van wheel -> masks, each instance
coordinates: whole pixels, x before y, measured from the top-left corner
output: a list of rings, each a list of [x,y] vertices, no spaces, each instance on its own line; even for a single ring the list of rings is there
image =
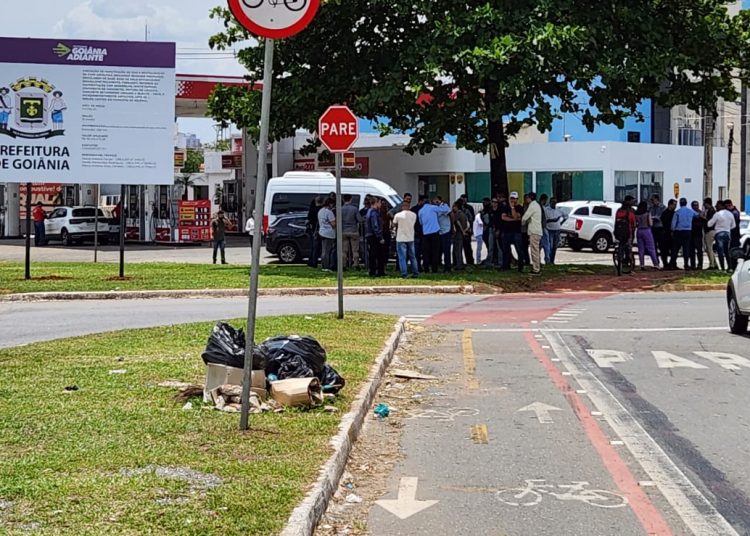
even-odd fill
[[[611,245],[611,239],[607,232],[601,231],[595,235],[592,241],[592,248],[595,253],[606,253],[609,249]]]
[[[280,261],[285,264],[293,264],[299,262],[300,256],[300,252],[298,247],[294,243],[290,242],[285,242],[279,246],[278,253],[278,257]]]
[[[743,334],[747,332],[748,324],[749,319],[747,315],[742,314],[741,310],[740,310],[734,295],[732,295],[729,302],[728,307],[729,325],[731,333],[736,334]]]

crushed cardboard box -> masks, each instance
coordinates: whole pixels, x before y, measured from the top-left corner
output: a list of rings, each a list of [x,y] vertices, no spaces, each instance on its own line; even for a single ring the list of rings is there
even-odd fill
[[[290,407],[307,406],[307,407],[319,405],[323,402],[324,398],[321,388],[320,381],[316,378],[313,377],[309,378],[296,378],[276,381],[271,383],[271,395],[274,400],[283,405]]]
[[[219,364],[209,363],[207,366],[207,372],[204,387],[203,398],[204,402],[208,403],[213,401],[211,393],[215,388],[227,385],[234,386],[242,386],[244,375],[244,370]],[[255,394],[262,401],[266,400],[268,394],[266,390],[266,378],[265,371],[261,370],[256,370],[251,372],[251,392]]]

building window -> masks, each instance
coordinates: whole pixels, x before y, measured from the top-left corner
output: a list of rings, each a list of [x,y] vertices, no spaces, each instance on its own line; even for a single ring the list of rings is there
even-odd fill
[[[663,200],[663,194],[664,172],[653,172],[646,171],[641,172],[640,191],[640,196],[639,201],[649,200],[653,194],[659,195],[659,198]]]
[[[537,194],[546,194],[550,197],[555,197],[559,202],[575,200],[603,200],[603,171],[564,171],[559,172],[537,172]]]
[[[695,146],[703,146],[703,138],[701,129],[679,128],[678,133],[678,145]]]
[[[633,143],[640,143],[641,139],[641,133],[637,131],[628,131],[627,134],[627,141]]]
[[[615,171],[615,202],[623,202],[626,196],[631,196],[636,199],[638,198],[639,175],[639,171]]]

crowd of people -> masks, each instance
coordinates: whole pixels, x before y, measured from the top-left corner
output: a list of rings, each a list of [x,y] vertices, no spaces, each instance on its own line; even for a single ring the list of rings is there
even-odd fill
[[[530,265],[532,275],[541,273],[542,253],[546,264],[554,264],[560,236],[560,226],[567,216],[556,208],[556,201],[543,194],[538,199],[535,193],[526,194],[522,202],[516,192],[484,199],[481,210],[476,211],[465,194],[450,206],[442,197],[419,196],[415,204],[411,193],[405,193],[399,206],[390,208],[386,201],[378,197],[366,196],[363,209],[358,209],[350,195],[343,195],[341,211],[344,269],[367,267],[370,277],[384,277],[390,253],[395,250],[398,270],[402,278],[417,277],[423,273],[448,273],[479,265],[500,270],[510,270],[513,266],[520,272]],[[336,268],[336,199],[334,194],[316,197],[311,203],[307,220],[312,243],[308,265],[317,269],[319,260],[325,272]]]
[[[704,266],[704,257],[708,257],[708,270],[733,271],[735,266],[729,255],[729,249],[740,246],[740,213],[731,200],[717,201],[715,206],[711,198],[704,199],[702,206],[697,200],[689,204],[687,198],[671,199],[665,207],[658,195],[652,195],[650,202],[642,201],[636,206],[633,196],[627,196],[615,216],[615,238],[621,242],[626,241],[632,248],[633,240],[637,245],[641,270],[645,270],[645,256],[649,257],[654,267],[669,270],[678,270],[678,259],[682,257],[684,270],[702,270]]]

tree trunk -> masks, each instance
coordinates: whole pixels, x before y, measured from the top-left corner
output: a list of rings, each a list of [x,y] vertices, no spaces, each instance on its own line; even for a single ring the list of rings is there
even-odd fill
[[[708,197],[712,197],[713,187],[713,142],[715,127],[716,112],[714,108],[703,110],[704,118],[704,159],[703,194],[704,198]]]
[[[501,116],[497,119],[491,119],[491,108],[497,101],[498,85],[495,81],[491,81],[486,84],[485,103],[487,113],[488,131],[488,151],[490,158],[490,174],[491,196],[495,196],[500,193],[507,195],[509,191],[506,155],[506,140],[503,121]]]

